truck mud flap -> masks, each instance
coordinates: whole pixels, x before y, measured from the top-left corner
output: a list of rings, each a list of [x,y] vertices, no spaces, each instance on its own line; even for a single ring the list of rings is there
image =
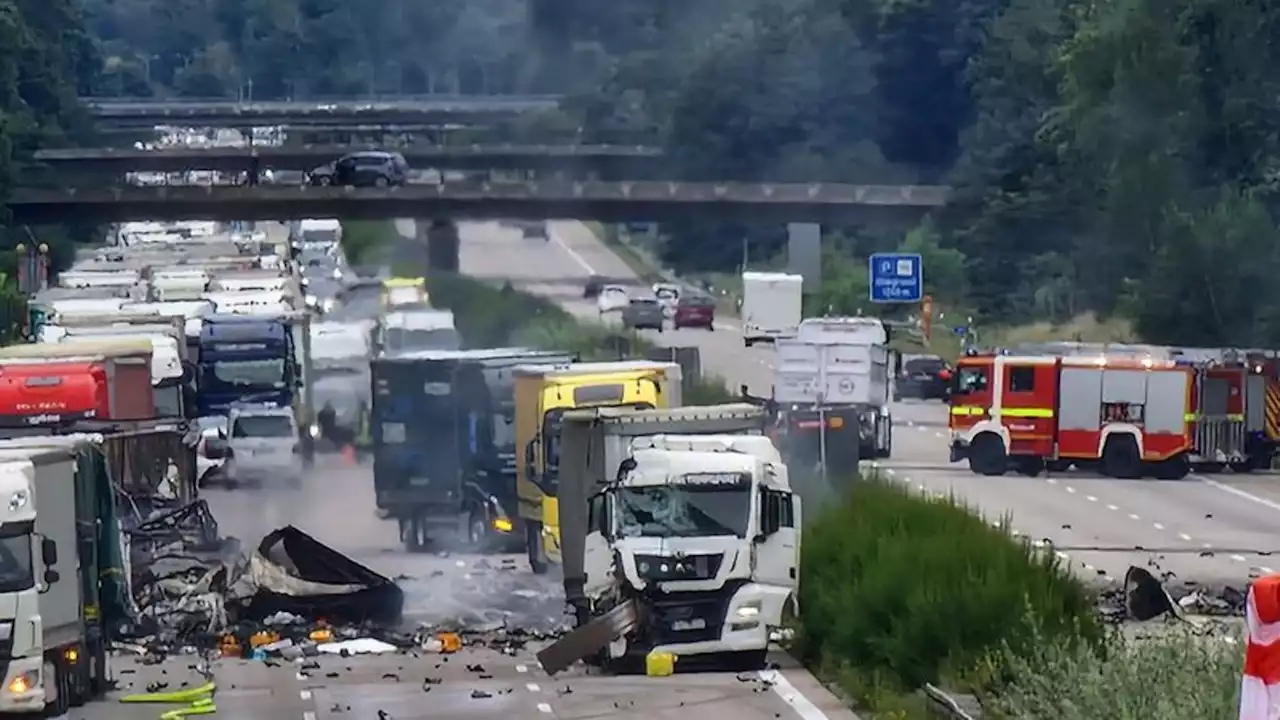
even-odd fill
[[[293,526],[286,526],[265,536],[251,559],[249,573],[255,591],[249,599],[246,610],[247,617],[258,619],[283,611],[310,618],[323,618],[332,624],[356,624],[367,622],[394,624],[401,619],[404,601],[403,592],[395,582],[340,553]]]
[[[537,658],[544,671],[550,675],[554,675],[566,669],[574,663],[601,651],[618,638],[636,629],[640,622],[640,609],[636,600],[628,600],[605,614],[570,632],[537,653]]]

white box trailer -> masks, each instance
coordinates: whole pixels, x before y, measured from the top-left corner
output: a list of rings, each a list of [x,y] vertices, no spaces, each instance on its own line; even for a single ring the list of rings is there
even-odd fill
[[[744,272],[742,276],[743,290],[742,316],[744,345],[748,348],[758,342],[773,342],[780,338],[794,337],[798,331],[803,312],[803,276],[783,273],[755,272]]]

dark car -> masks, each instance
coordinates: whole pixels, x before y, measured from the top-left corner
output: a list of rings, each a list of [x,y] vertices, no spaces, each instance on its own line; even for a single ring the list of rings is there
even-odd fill
[[[652,329],[662,332],[665,318],[662,307],[656,298],[632,298],[626,307],[622,308],[621,315],[622,324],[624,328],[639,330],[644,329]]]
[[[928,355],[910,355],[903,358],[902,368],[896,383],[898,398],[938,399],[943,401],[948,397],[951,377],[951,369],[947,362],[938,356]]]
[[[690,327],[714,330],[715,303],[713,299],[705,296],[684,296],[679,299],[676,305],[673,317],[673,324],[676,329]]]
[[[331,163],[317,168],[310,173],[308,180],[311,185],[327,186],[378,187],[400,186],[407,183],[409,172],[408,163],[400,153],[377,151],[363,151],[348,154]]]

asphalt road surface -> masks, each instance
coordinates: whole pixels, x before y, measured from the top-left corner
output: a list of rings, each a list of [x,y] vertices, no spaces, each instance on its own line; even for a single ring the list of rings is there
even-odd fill
[[[1271,475],[1191,477],[1181,481],[1119,480],[1075,473],[1029,478],[1013,475],[997,478],[972,475],[965,466],[948,462],[946,412],[941,402],[894,402],[895,432],[893,457],[880,464],[887,475],[924,492],[957,495],[996,522],[1007,515],[1014,531],[1041,545],[1053,545],[1060,558],[1081,575],[1104,582],[1122,578],[1129,565],[1145,567],[1166,578],[1172,589],[1184,584],[1243,586],[1250,577],[1280,569],[1280,541],[1274,530],[1280,522],[1280,477]],[[598,317],[594,303],[581,298],[584,281],[593,274],[634,281],[634,274],[580,222],[552,222],[549,241],[522,239],[517,232],[488,222],[462,225],[462,267],[473,276],[511,280],[516,287],[555,298],[579,316]],[[736,318],[722,318],[714,330],[645,331],[657,343],[700,347],[704,371],[724,376],[732,388],[747,383],[754,394],[769,394],[773,357],[770,347],[744,348]]]

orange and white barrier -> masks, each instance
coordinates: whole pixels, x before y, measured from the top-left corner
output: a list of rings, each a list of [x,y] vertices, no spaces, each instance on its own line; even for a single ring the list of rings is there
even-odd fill
[[[1280,573],[1255,580],[1248,593],[1246,613],[1248,635],[1242,681],[1239,720],[1275,720],[1280,717]]]

